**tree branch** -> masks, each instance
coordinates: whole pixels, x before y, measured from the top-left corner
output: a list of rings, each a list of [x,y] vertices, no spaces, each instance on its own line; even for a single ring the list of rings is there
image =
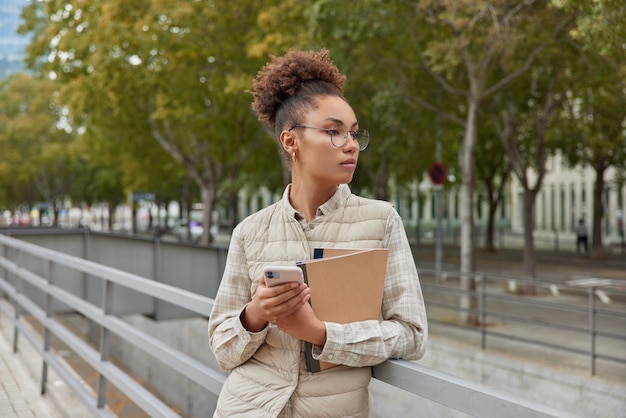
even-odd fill
[[[412,97],[408,99],[425,108],[434,112],[445,119],[461,126],[465,126],[465,120],[460,119],[455,116],[448,113],[419,97]]]
[[[534,60],[539,53],[544,49],[546,45],[542,44],[534,49],[529,55],[523,66],[514,71],[505,77],[489,88],[484,91],[480,98],[486,97],[497,91],[528,70],[531,66]]]

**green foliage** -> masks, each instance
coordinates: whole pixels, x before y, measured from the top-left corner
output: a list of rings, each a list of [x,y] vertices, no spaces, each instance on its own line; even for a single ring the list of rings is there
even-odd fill
[[[53,83],[23,74],[17,74],[0,83],[0,153],[3,157],[0,166],[0,181],[5,192],[3,198],[11,201],[15,204],[28,203],[32,205],[36,200],[43,200],[55,205],[72,192],[80,174],[83,161],[79,148],[77,138],[68,128],[66,118],[66,110],[56,102],[56,93]]]
[[[576,25],[569,30],[571,37],[579,43],[584,51],[592,51],[603,56],[616,56],[624,54],[624,39],[626,39],[626,26],[624,22],[626,15],[626,3],[621,0],[597,0],[593,1],[581,0],[553,0],[556,6],[564,10],[576,13]]]
[[[44,74],[51,74],[62,87],[62,97],[72,111],[76,123],[85,127],[86,132],[97,133],[90,140],[108,142],[93,148],[119,153],[118,162],[123,161],[124,183],[128,189],[149,188],[165,195],[178,188],[185,175],[171,163],[175,160],[204,192],[212,206],[219,184],[246,162],[264,136],[249,109],[250,97],[245,91],[261,62],[258,58],[248,58],[246,40],[250,36],[260,6],[254,1],[231,3],[179,2],[170,0],[129,2],[118,0],[33,3],[24,15],[27,21],[22,30],[33,31],[35,40],[29,49],[30,65]],[[139,181],[149,176],[153,181]],[[47,55],[48,61],[38,60]]]
[[[564,0],[556,2],[563,9],[576,11],[576,20],[569,32],[573,43],[579,52],[579,59],[575,62],[571,60],[567,76],[570,82],[560,119],[558,147],[571,165],[587,164],[599,171],[611,166],[624,170],[626,157],[626,135],[624,128],[626,121],[626,56],[624,52],[624,39],[626,39],[626,29],[623,22],[626,17],[626,6],[625,2],[609,0],[590,2],[583,2],[575,0]]]
[[[610,149],[612,165],[623,159],[623,102],[625,11],[624,1],[555,0],[548,2],[449,0],[340,0],[196,1],[52,0],[29,3],[23,13],[22,33],[33,35],[26,63],[42,78],[53,78],[48,94],[37,88],[30,100],[54,104],[51,116],[41,110],[16,119],[5,116],[0,127],[1,173],[11,172],[11,184],[2,189],[1,199],[39,199],[33,181],[38,175],[35,163],[15,169],[16,161],[33,150],[37,130],[47,126],[46,161],[70,155],[75,159],[61,166],[69,170],[75,160],[81,174],[66,192],[72,199],[122,201],[128,191],[149,190],[166,199],[179,197],[187,178],[193,178],[198,190],[217,199],[230,197],[238,188],[264,185],[275,191],[282,189],[286,177],[270,133],[257,122],[249,108],[251,79],[271,55],[278,55],[291,48],[318,49],[325,46],[347,79],[345,92],[363,127],[372,133],[371,147],[362,153],[353,187],[385,197],[389,177],[401,184],[423,177],[434,157],[437,137],[443,145],[443,162],[460,178],[458,162],[470,97],[480,105],[477,149],[482,157],[496,151],[488,108],[501,115],[513,102],[518,114],[517,151],[531,166],[538,163],[534,127],[541,104],[554,92],[568,106],[552,117],[546,139],[548,147],[558,147],[571,157],[571,162],[592,161],[589,154]],[[72,127],[71,134],[55,128],[60,116]],[[16,105],[7,97],[0,110],[8,115]],[[549,90],[554,75],[558,90]],[[65,140],[73,145],[54,147]],[[508,78],[529,63],[525,71]],[[11,83],[2,83],[3,95]]]
[[[417,20],[414,7],[410,3],[379,0],[366,0],[355,2],[344,2],[336,0],[317,1],[307,12],[310,20],[309,30],[315,43],[329,48],[333,60],[347,77],[345,94],[357,114],[361,126],[369,130],[372,136],[371,146],[360,155],[360,167],[354,182],[357,188],[379,190],[378,197],[385,198],[386,191],[381,190],[392,176],[400,182],[413,181],[423,173],[434,159],[434,117],[413,101],[414,96],[434,98],[436,86],[428,80],[421,68],[414,64],[418,59],[410,43]]]

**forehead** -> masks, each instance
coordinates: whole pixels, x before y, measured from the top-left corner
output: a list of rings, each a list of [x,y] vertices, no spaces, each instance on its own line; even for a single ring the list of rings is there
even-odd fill
[[[356,116],[352,108],[346,101],[339,97],[335,96],[324,96],[317,99],[315,108],[310,113],[306,115],[306,120],[309,122],[314,122],[319,123],[337,121],[349,127],[355,125],[357,122]]]

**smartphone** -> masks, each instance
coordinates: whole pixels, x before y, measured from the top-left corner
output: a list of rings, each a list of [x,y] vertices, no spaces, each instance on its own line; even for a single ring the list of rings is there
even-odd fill
[[[293,266],[266,266],[263,270],[264,275],[267,286],[269,287],[284,283],[290,282],[294,282],[303,283],[304,279],[302,271],[299,267]]]

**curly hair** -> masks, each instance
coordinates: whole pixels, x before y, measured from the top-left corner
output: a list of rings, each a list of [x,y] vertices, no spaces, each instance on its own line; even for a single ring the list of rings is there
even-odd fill
[[[316,106],[315,99],[321,96],[338,96],[345,100],[343,93],[343,84],[346,78],[330,60],[328,50],[323,49],[318,52],[313,51],[309,52],[292,50],[279,57],[272,56],[270,61],[259,71],[253,82],[252,94],[253,98],[252,108],[260,120],[275,128],[277,137],[286,126],[301,123],[304,114]]]

